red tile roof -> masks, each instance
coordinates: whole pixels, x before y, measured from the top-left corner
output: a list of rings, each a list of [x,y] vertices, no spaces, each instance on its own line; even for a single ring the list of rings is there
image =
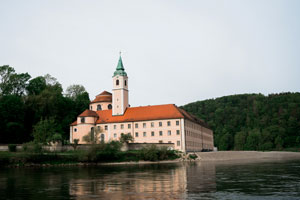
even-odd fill
[[[143,121],[154,120],[171,119],[175,119],[182,118],[187,119],[203,126],[209,128],[207,124],[202,120],[194,116],[173,104],[168,104],[164,105],[147,106],[135,107],[130,107],[126,109],[124,115],[118,116],[112,116],[112,110],[104,110],[96,111],[86,110],[78,116],[81,117],[86,117],[91,116],[98,117],[96,124],[114,123],[127,122]],[[77,125],[77,120],[70,125]]]
[[[125,122],[142,121],[149,120],[170,119],[183,118],[184,116],[178,111],[177,107],[173,104],[169,104],[165,105],[148,106],[136,107],[131,107],[127,108],[123,116],[112,116],[112,110],[106,110],[96,111],[99,116],[99,117],[96,123],[108,123]]]
[[[112,102],[112,94],[106,91],[103,91],[103,92],[96,96],[96,98],[90,103],[103,102]]]
[[[86,110],[79,115],[79,117],[98,117],[97,113],[94,111],[86,109]]]

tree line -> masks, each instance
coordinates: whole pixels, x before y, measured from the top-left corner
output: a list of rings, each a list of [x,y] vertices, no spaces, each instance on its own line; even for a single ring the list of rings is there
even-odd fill
[[[67,140],[69,137],[69,126],[83,110],[87,109],[90,101],[89,96],[84,87],[80,85],[70,85],[65,92],[57,79],[48,74],[32,78],[28,73],[16,73],[14,68],[8,65],[4,65],[0,67],[0,143],[4,144],[15,143],[22,143],[31,141],[34,139],[38,142],[43,142],[60,139],[61,140]]]
[[[296,148],[300,147],[300,93],[281,93],[279,94],[271,94],[267,96],[260,94],[246,94],[226,96],[219,98],[199,101],[185,105],[182,108],[207,122],[208,124],[214,132],[214,142],[216,147],[220,150],[280,150],[290,148]]]

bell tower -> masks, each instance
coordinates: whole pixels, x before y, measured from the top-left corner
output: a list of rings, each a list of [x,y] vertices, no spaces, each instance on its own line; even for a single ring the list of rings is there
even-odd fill
[[[129,107],[128,94],[128,79],[127,74],[124,69],[122,61],[121,54],[120,55],[117,67],[115,73],[114,71],[113,80],[113,92],[112,105],[113,103],[112,110],[112,114],[113,116],[122,115],[125,113],[127,107]]]

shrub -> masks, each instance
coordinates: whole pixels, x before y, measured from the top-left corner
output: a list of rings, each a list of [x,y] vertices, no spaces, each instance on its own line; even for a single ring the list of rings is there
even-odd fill
[[[197,159],[198,157],[195,153],[193,154],[189,154],[189,158],[193,160]]]
[[[140,159],[150,161],[167,160],[171,159],[175,159],[179,157],[174,150],[169,150],[168,147],[163,147],[159,148],[155,145],[151,145],[142,149],[141,148],[140,155]]]
[[[12,152],[16,152],[16,147],[18,147],[14,144],[9,144],[8,147],[9,151]]]
[[[22,146],[23,151],[25,152],[38,153],[42,153],[42,145],[38,143],[32,142],[27,142],[29,143],[24,143]]]

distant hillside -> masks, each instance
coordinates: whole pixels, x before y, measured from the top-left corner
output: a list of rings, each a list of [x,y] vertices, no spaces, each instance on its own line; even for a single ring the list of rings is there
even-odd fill
[[[260,94],[246,94],[227,96],[219,98],[195,102],[182,106],[182,108],[207,122],[214,132],[215,145],[221,150],[279,150],[289,148],[300,147],[300,93],[282,93],[278,94],[271,94],[267,96]]]

